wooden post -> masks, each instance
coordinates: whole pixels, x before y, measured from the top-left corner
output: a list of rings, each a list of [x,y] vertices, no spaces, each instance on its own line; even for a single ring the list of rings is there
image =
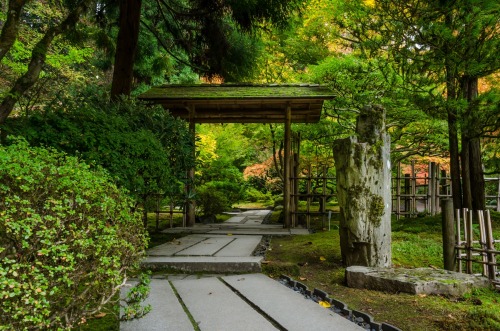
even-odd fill
[[[471,249],[473,245],[473,232],[472,228],[473,212],[466,209],[464,209],[463,216],[464,214],[465,229],[466,251],[467,249],[466,256],[467,260],[466,263],[466,271],[468,274],[472,274],[472,251]]]
[[[455,209],[456,223],[456,232],[457,230],[456,236],[456,240],[457,246],[462,247],[461,232],[461,222],[460,209]],[[462,273],[462,250],[461,248],[457,248],[457,254],[458,272]]]
[[[298,179],[299,175],[299,154],[294,152],[293,157],[294,155],[293,161],[292,161],[294,166],[293,169],[294,169],[293,174],[294,179],[293,182],[293,192],[294,196],[293,203],[293,213],[294,211],[292,222],[292,226],[296,228],[298,221],[298,214],[295,214],[298,212],[299,200],[299,183]]]
[[[442,229],[443,247],[444,269],[446,270],[455,271],[456,266],[455,253],[455,239],[454,222],[454,218],[453,201],[449,199],[441,199],[442,219]]]
[[[311,217],[310,213],[311,197],[311,189],[312,185],[311,181],[312,175],[312,168],[310,164],[308,168],[307,188],[307,203],[306,212],[307,210],[306,219],[307,227],[309,230],[310,226],[310,221]]]
[[[284,178],[283,176],[284,184],[284,228],[291,228],[290,215],[290,195],[291,191],[290,182],[290,176],[291,172],[290,165],[291,139],[291,107],[288,103],[286,110],[285,117],[286,115],[285,126],[285,130],[284,167]]]
[[[417,206],[416,192],[417,192],[416,182],[415,163],[413,160],[411,163],[411,176],[410,180],[411,190],[411,201],[410,208],[411,212],[415,214],[415,215],[418,213]]]
[[[439,182],[440,188],[440,192],[439,194],[441,198],[448,198],[449,196],[447,188],[447,182],[446,178],[447,174],[446,175],[446,170],[442,169],[440,173],[440,178]]]
[[[172,200],[170,203],[170,228],[173,228],[173,217],[174,205]]]
[[[193,227],[195,224],[195,202],[193,197],[195,188],[194,185],[194,179],[195,171],[194,167],[189,169],[187,175],[187,180],[186,191],[187,195],[186,208],[186,227]],[[190,116],[189,129],[193,143],[193,152],[195,156],[195,140],[196,132],[195,128],[194,111],[195,111],[194,107],[189,109],[190,111]]]
[[[159,221],[160,211],[160,195],[157,195],[155,196],[156,200],[156,208],[155,213],[156,215],[155,219],[156,221],[155,226],[155,230],[158,231],[159,231],[159,225],[160,219]]]
[[[496,211],[499,212],[500,212],[500,176],[498,177],[498,181],[497,186],[498,184],[497,191],[497,198]]]
[[[321,196],[322,202],[321,212],[322,214],[322,227],[325,228],[326,226],[326,200],[327,178],[327,167],[325,166],[323,166],[323,176],[322,181],[323,179],[322,192],[322,198]]]
[[[401,215],[401,164],[399,161],[397,169],[396,186],[396,212],[395,210],[396,214],[397,220],[399,220]]]
[[[434,215],[434,208],[433,204],[434,202],[433,196],[434,198],[433,191],[433,187],[432,183],[433,181],[433,169],[432,162],[428,162],[428,169],[427,176],[426,181],[427,179],[427,193],[426,208],[426,212],[431,213],[429,214]]]
[[[410,174],[405,174],[404,186],[405,188],[404,192],[405,192],[404,202],[405,206],[405,218],[409,218],[411,213],[410,214],[411,208],[411,203],[410,199],[411,191],[411,181]]]

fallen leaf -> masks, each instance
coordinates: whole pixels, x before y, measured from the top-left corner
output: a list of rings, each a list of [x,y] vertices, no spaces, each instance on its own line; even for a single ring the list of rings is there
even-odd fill
[[[103,313],[100,313],[93,316],[96,318],[102,318],[106,316],[108,314],[101,312]]]
[[[234,234],[230,233],[227,233],[227,236],[232,236]]]
[[[425,294],[419,294],[419,297],[424,298],[428,295]]]
[[[269,261],[261,261],[261,264],[268,264],[271,262]]]
[[[319,301],[319,305],[325,308],[330,308],[331,306],[331,304],[325,301]]]
[[[304,281],[306,281],[308,279],[304,277],[299,277],[299,280]]]
[[[320,257],[320,261],[326,261],[326,258],[322,256]]]

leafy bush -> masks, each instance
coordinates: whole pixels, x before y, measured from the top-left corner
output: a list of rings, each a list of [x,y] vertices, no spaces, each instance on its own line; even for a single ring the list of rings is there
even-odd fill
[[[36,112],[27,117],[9,118],[3,131],[7,134],[24,136],[33,146],[51,146],[66,153],[80,157],[88,163],[102,166],[115,178],[119,186],[127,188],[132,196],[139,201],[145,200],[148,195],[158,193],[170,196],[182,193],[182,185],[178,184],[184,179],[186,171],[195,163],[192,151],[193,143],[185,121],[174,118],[160,106],[151,107],[143,103],[131,100],[122,100],[118,102],[103,102],[107,96],[95,97],[82,95],[71,100],[66,98],[60,105],[50,106],[42,112]]]
[[[216,189],[210,185],[203,185],[197,189],[196,196],[196,200],[197,206],[203,215],[207,216],[219,214],[232,207],[225,193]]]
[[[131,212],[132,200],[112,183],[106,173],[98,169],[93,170],[76,158],[67,156],[52,149],[30,148],[25,140],[18,140],[9,146],[0,146],[0,238],[0,294],[2,305],[0,317],[0,330],[41,329],[68,329],[77,324],[86,316],[93,315],[115,296],[141,259],[147,239],[143,228],[140,214]]]
[[[255,202],[262,201],[266,200],[267,198],[266,194],[265,194],[253,187],[249,187],[246,192],[246,199],[251,202]]]

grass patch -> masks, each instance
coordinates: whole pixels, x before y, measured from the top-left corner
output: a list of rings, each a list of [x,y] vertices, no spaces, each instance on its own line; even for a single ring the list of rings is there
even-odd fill
[[[484,330],[500,330],[500,293],[489,289],[476,290],[460,298],[449,298],[441,296],[412,295],[403,293],[393,294],[374,291],[349,288],[345,286],[344,275],[345,270],[342,266],[338,230],[326,231],[319,230],[311,235],[286,237],[274,237],[271,242],[271,250],[267,251],[266,259],[277,266],[284,265],[288,268],[295,264],[300,274],[292,277],[300,280],[312,289],[316,288],[324,290],[333,297],[346,303],[352,309],[358,309],[374,316],[376,321],[390,323],[404,330],[414,331],[441,330],[475,331]],[[439,216],[393,220],[393,250],[393,265],[412,268],[433,266],[442,268],[441,220]],[[500,239],[500,213],[493,213],[494,237]],[[274,276],[280,269],[271,269]]]

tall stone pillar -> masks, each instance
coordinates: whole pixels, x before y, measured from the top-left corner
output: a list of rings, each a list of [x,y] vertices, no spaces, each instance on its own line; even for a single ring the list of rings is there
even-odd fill
[[[385,123],[385,110],[379,106],[365,106],[358,117],[356,127],[356,135],[345,139],[336,140],[333,147],[335,161],[337,181],[337,193],[340,209],[340,237],[343,262],[345,266],[357,265],[373,267],[391,267],[391,188],[390,137],[386,132]]]

